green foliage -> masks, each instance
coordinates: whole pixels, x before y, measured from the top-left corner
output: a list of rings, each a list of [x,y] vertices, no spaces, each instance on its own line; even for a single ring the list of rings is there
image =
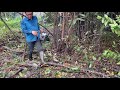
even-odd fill
[[[54,74],[55,77],[57,78],[61,78],[62,76],[61,72],[60,71],[56,71]]]
[[[5,26],[1,27],[0,28],[0,39],[3,39],[6,35],[6,34],[10,33],[9,32],[8,28],[7,30]]]
[[[7,24],[12,28],[15,29],[19,29],[20,31],[20,24],[21,18],[19,16],[18,18],[12,19],[11,18],[8,22],[7,20]]]
[[[77,52],[80,53],[81,53],[81,47],[79,45],[75,45],[73,49]]]
[[[120,76],[120,72],[118,72],[118,76]]]
[[[50,68],[46,68],[45,73],[45,74],[49,74],[51,71],[51,69]]]
[[[120,53],[116,52],[114,52],[108,49],[109,50],[104,50],[103,54],[102,52],[102,57],[108,58],[109,59],[120,60]]]
[[[114,20],[107,16],[109,15],[105,14],[104,15],[103,17],[98,15],[97,18],[98,19],[103,23],[105,27],[108,26],[110,26],[113,33],[118,34],[116,35],[120,36],[120,24],[119,26],[120,22],[120,15],[118,16],[116,16],[116,20]]]
[[[54,12],[46,12],[45,15],[46,13],[45,20],[48,22],[46,23],[50,23],[54,22],[53,16],[54,18]]]
[[[61,70],[61,72],[66,72],[71,73],[75,72],[73,73],[77,72],[75,73],[80,72],[80,67],[76,66],[75,67],[67,68]]]
[[[47,41],[46,40],[43,44],[43,48],[44,48],[48,49],[51,48],[51,42]]]
[[[82,18],[75,18],[73,21],[73,25],[75,25],[78,20],[81,21],[86,21]]]
[[[114,33],[119,36],[120,36],[120,24],[119,26],[120,22],[120,15],[116,16],[116,20],[113,19],[107,16],[109,15],[105,14],[103,15],[105,16],[99,16],[98,14],[97,19],[98,19],[103,23],[106,28],[106,26],[110,26],[110,27],[112,31],[112,33]],[[117,60],[120,61],[120,53],[116,52],[118,51],[114,52],[108,49],[106,50],[104,50],[103,54],[102,52],[102,57],[109,59]],[[117,45],[116,41],[112,41],[112,47],[115,48],[117,47]],[[110,39],[111,39],[110,42],[112,40],[112,36]],[[114,38],[115,38],[115,37],[114,36]],[[118,38],[118,40],[119,40],[119,39]]]
[[[8,25],[10,28],[15,29],[20,29],[20,25],[21,17],[18,17],[14,19],[10,18],[6,21],[5,19],[5,21]],[[0,27],[4,27],[5,26],[6,27],[2,21],[0,21]]]
[[[14,19],[9,18],[7,22],[5,19],[6,24],[7,23],[11,30],[14,30],[12,29],[16,30],[20,30],[20,24],[21,18],[19,17]],[[0,32],[1,30],[0,35],[0,39],[3,39],[6,35],[7,34],[10,32],[3,22],[0,20]]]
[[[73,21],[72,25],[75,25],[77,21],[85,21],[85,17],[87,17],[83,14],[79,14],[80,17],[76,17]]]

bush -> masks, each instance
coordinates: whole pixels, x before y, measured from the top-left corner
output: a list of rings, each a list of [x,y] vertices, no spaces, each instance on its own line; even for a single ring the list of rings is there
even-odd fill
[[[10,28],[11,30],[15,29],[13,30],[20,30],[20,23],[21,19],[22,18],[18,17],[14,19],[9,18],[7,21],[4,19],[7,24]],[[10,32],[9,30],[1,20],[0,22],[0,39],[3,39],[6,35],[7,34]]]
[[[109,50],[104,50],[103,54],[102,52],[102,57],[109,58],[107,59],[112,59],[120,61],[120,53],[116,52],[114,52],[108,49]]]

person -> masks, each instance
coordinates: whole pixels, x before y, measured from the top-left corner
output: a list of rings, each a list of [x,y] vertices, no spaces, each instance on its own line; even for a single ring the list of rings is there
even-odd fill
[[[40,27],[38,23],[38,18],[35,16],[33,16],[33,12],[25,12],[26,16],[26,17],[22,19],[21,24],[21,28],[23,33],[24,33],[26,39],[27,45],[28,43],[29,51],[28,56],[30,61],[33,59],[32,56],[35,45],[36,43],[37,49],[38,53],[39,51],[40,58],[43,64],[47,63],[45,62],[43,57],[44,55],[44,49],[43,49],[40,37],[41,33],[45,32],[44,31],[43,29],[40,29]]]

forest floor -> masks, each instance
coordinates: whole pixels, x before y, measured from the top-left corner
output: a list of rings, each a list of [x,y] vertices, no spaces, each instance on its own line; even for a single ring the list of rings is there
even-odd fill
[[[52,51],[52,46],[51,42],[44,42],[43,45],[46,49],[44,57],[46,62],[49,62],[49,64],[44,65],[40,63],[40,59],[38,54],[37,54],[35,50],[34,49],[35,53],[33,55],[34,60],[33,61],[29,61],[27,57],[27,50],[26,52],[24,51],[25,47],[25,40],[23,36],[20,32],[17,32],[17,37],[18,37],[20,42],[17,42],[17,39],[12,36],[4,38],[4,40],[0,40],[0,78],[119,78],[120,66],[115,63],[117,62],[110,60],[112,61],[104,60],[98,60],[98,58],[94,60],[83,60],[83,56],[82,54],[74,53],[71,55],[70,55],[63,53],[58,53],[53,50]]]

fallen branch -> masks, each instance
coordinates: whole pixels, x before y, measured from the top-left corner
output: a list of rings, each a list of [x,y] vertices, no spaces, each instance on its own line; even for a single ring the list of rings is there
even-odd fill
[[[118,75],[113,76],[107,75],[103,73],[99,72],[86,69],[82,69],[81,67],[80,72],[83,71],[81,72],[91,73],[103,76],[104,78],[108,78],[113,77],[120,78],[120,77],[116,76]],[[47,65],[59,66],[64,67],[70,69],[72,68],[70,67],[68,67],[64,65],[55,63],[49,62],[47,62]],[[88,75],[88,74],[87,73],[87,75]]]
[[[24,70],[22,67],[21,69],[17,71],[14,75],[13,75],[8,78],[13,78],[18,74]]]
[[[64,65],[52,62],[46,62],[46,64],[41,64],[41,68],[42,67],[46,65],[56,66],[65,67]]]
[[[57,66],[64,67],[70,69],[71,69],[71,67],[65,66],[65,65],[52,62],[46,62],[46,64],[36,64],[35,66],[33,61],[32,63],[18,64],[14,64],[17,65],[20,67],[34,67],[39,68],[37,67],[43,68],[41,67],[52,65],[53,66]],[[119,77],[116,75],[113,76],[107,75],[103,73],[91,70],[81,68],[79,72],[83,72],[86,73],[89,77],[91,77],[87,74],[90,73],[102,76],[104,78],[109,78],[113,77],[114,79],[114,77],[119,78],[120,78],[120,77]],[[78,72],[77,71],[77,73],[78,73]]]
[[[110,76],[109,75],[105,75],[104,73],[93,71],[86,69],[81,69],[80,72],[82,71],[87,73],[91,73],[103,76],[103,78],[110,78]]]
[[[110,78],[112,76],[108,75],[105,75],[104,73],[93,71],[86,69],[82,69],[81,67],[80,72],[82,72],[91,73],[103,76],[105,78]],[[49,65],[57,66],[64,67],[70,69],[72,68],[70,67],[68,67],[62,64],[59,64],[51,62],[47,62],[45,65]],[[41,67],[45,66],[44,65],[42,66]],[[116,75],[115,77],[117,77]],[[88,74],[87,73],[87,75],[88,75]]]

